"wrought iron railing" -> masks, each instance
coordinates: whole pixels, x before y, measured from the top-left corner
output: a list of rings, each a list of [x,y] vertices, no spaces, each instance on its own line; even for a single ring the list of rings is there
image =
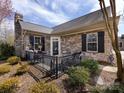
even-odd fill
[[[33,63],[39,66],[43,69],[47,71],[48,73],[49,71],[49,74],[53,76],[53,75],[57,77],[56,78],[61,74],[65,72],[69,67],[74,66],[79,64],[81,60],[80,55],[80,53],[76,53],[64,56],[51,56],[43,53],[27,52],[28,55],[26,56],[30,56],[30,55],[32,56],[28,58],[30,58],[29,60]]]

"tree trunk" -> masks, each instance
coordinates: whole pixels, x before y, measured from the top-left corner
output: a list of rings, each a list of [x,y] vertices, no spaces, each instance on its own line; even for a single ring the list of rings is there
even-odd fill
[[[111,26],[109,21],[109,17],[106,9],[105,2],[104,0],[99,0],[101,9],[103,13],[103,15],[105,22],[108,33],[112,43],[112,46],[115,52],[117,64],[117,70],[118,68],[117,74],[117,78],[120,82],[124,81],[123,77],[124,75],[124,73],[122,63],[122,59],[118,44],[118,29],[116,21],[116,5],[115,0],[110,0],[110,4],[112,13],[112,17],[113,29],[111,29]]]
[[[123,80],[123,72],[122,63],[122,59],[120,51],[117,51],[116,49],[115,54],[116,54],[117,66],[118,67],[117,70],[118,68],[117,74],[118,80],[121,81]]]

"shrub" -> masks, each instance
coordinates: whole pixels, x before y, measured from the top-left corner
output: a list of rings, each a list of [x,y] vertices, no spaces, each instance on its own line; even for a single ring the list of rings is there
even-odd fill
[[[94,88],[92,91],[92,93],[124,93],[124,85],[112,85],[112,86],[105,88]]]
[[[60,93],[60,91],[56,85],[52,83],[51,84],[40,82],[38,83],[37,83],[30,88],[30,93]]]
[[[13,56],[9,58],[8,57],[7,62],[11,65],[17,64],[21,59],[19,58],[21,57]]]
[[[6,60],[8,58],[2,55],[0,55],[0,60]]]
[[[18,84],[18,78],[17,77],[13,77],[11,78],[10,78],[6,80],[0,84],[0,93],[15,93],[15,89],[17,88]]]
[[[25,65],[21,65],[17,70],[16,75],[21,75],[27,72],[28,70],[28,65],[26,63]]]
[[[110,87],[109,87],[104,90],[104,93],[124,93],[124,85],[114,85]]]
[[[2,58],[5,58],[15,55],[15,51],[14,47],[7,43],[0,43],[0,56],[1,54]]]
[[[103,90],[104,92],[104,88],[102,87],[100,87],[96,86],[98,87],[94,87],[91,89],[91,93],[104,93]]]
[[[91,73],[96,73],[98,70],[98,62],[94,60],[88,59],[87,60],[81,61],[80,65],[86,67],[84,68],[88,68],[89,69]]]
[[[89,78],[89,70],[83,67],[72,67],[68,69],[67,73],[69,77],[69,79],[70,85],[75,86],[80,86],[84,85],[88,82]]]
[[[10,72],[10,66],[8,65],[1,65],[0,68],[0,75]]]

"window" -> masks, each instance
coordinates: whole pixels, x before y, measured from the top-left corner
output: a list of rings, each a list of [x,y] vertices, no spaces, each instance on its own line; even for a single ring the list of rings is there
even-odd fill
[[[35,49],[36,50],[41,50],[42,46],[41,45],[41,37],[37,36],[35,36],[35,40],[34,38],[35,42],[34,41]]]
[[[89,33],[87,34],[83,33],[81,37],[82,39],[82,51],[87,52],[93,52],[104,53],[105,51],[105,47],[104,49],[105,45],[105,39],[104,41],[105,37],[104,39],[105,34],[104,31],[98,31],[100,32],[93,33]]]
[[[122,42],[120,42],[119,46],[122,47]]]
[[[97,46],[98,42],[98,34],[96,33],[89,33],[91,34],[87,34],[87,51],[97,51],[98,49],[98,44]]]

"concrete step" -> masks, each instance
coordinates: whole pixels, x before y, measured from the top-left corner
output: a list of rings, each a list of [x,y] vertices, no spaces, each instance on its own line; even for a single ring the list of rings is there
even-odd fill
[[[39,65],[30,65],[29,70],[30,71],[28,71],[31,76],[38,82],[39,81],[47,81],[52,79],[50,78],[52,77],[48,76],[47,71],[46,71],[38,66]]]
[[[44,78],[44,74],[39,70],[33,66],[30,66],[29,69],[29,73],[36,81],[40,81],[40,78],[41,80],[43,76]]]

